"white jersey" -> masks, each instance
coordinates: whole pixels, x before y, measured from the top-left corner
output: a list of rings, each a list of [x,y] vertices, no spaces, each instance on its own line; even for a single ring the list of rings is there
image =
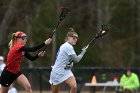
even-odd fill
[[[1,64],[0,65],[0,77],[1,75],[1,74],[5,66],[5,64],[3,63]]]
[[[3,63],[1,64],[0,65],[0,77],[3,70],[6,65]],[[1,89],[1,85],[0,83],[0,87]]]
[[[8,92],[9,93],[17,93],[17,89],[14,87],[13,87],[9,89]]]
[[[57,53],[57,55],[56,60],[54,66],[52,66],[52,71],[56,73],[63,74],[67,72],[69,69],[70,71],[73,65],[73,61],[70,55],[76,54],[75,53],[73,46],[67,42],[65,42],[65,43],[61,45]]]

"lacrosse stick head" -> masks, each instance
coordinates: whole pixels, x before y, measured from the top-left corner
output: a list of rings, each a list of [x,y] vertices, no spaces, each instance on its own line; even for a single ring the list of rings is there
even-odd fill
[[[65,17],[71,13],[71,9],[68,7],[61,7],[61,12],[59,17],[59,21],[62,21]]]
[[[108,31],[109,29],[109,25],[107,24],[102,24],[101,26],[101,30],[104,31]]]
[[[102,24],[101,26],[101,30],[96,34],[95,38],[98,38],[104,35],[108,32],[109,28],[110,27],[106,24]]]

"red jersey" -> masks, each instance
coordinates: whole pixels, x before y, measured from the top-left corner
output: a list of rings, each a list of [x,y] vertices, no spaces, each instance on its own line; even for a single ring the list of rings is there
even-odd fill
[[[10,50],[8,54],[6,62],[6,66],[5,69],[15,74],[19,72],[20,71],[20,67],[21,59],[25,53],[24,51],[19,51],[20,48],[24,46],[25,45],[19,44],[15,44]]]

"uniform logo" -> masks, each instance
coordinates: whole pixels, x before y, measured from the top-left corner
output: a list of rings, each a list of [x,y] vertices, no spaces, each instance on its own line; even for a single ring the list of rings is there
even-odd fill
[[[26,53],[23,51],[22,54],[23,55]]]
[[[71,69],[73,66],[73,60],[72,57],[69,61],[69,65],[68,63],[64,69],[67,70]]]

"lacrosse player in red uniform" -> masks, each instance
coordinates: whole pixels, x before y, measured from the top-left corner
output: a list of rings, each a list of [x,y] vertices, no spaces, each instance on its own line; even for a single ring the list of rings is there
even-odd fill
[[[26,93],[32,93],[31,85],[30,84],[28,80],[25,75],[21,73],[20,68],[21,58],[24,56],[30,60],[32,61],[35,60],[40,57],[44,56],[44,53],[46,53],[42,51],[35,55],[34,56],[30,55],[29,51],[30,52],[34,52],[38,50],[46,45],[49,45],[51,43],[52,39],[50,39],[50,38],[45,41],[37,46],[33,47],[29,47],[25,46],[25,45],[27,41],[27,37],[25,33],[20,31],[17,32],[12,34],[12,36],[11,40],[9,44],[10,49],[8,54],[7,56],[6,65],[1,75],[0,82],[2,86],[1,91],[1,93],[7,93],[11,84],[15,81],[17,81],[20,85],[24,87],[26,91]]]

